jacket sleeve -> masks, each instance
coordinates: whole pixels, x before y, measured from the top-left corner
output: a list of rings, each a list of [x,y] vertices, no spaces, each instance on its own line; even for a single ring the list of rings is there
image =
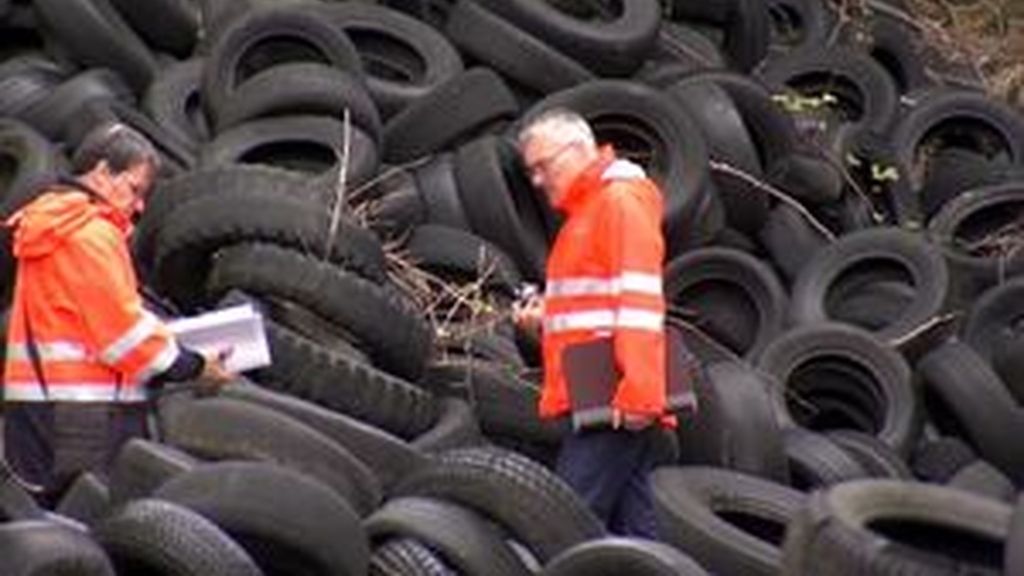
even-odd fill
[[[611,199],[604,211],[603,234],[610,277],[618,279],[619,289],[614,292],[612,301],[616,319],[613,333],[616,361],[621,377],[612,406],[621,410],[636,413],[663,414],[666,405],[665,392],[664,299],[662,289],[662,274],[664,250],[659,208],[645,204],[643,197],[629,189],[630,183],[620,182],[613,185]]]
[[[71,292],[77,296],[78,313],[86,333],[100,362],[118,371],[130,382],[143,383],[170,368],[179,354],[179,349],[172,335],[162,321],[143,307],[127,247],[118,232],[103,222],[88,227],[69,241],[66,247],[68,257],[63,262],[71,269],[64,270],[63,279]]]

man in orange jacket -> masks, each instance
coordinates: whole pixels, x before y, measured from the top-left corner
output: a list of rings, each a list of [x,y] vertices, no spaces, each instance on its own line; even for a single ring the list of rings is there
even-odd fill
[[[666,308],[662,291],[664,244],[661,228],[662,202],[660,191],[637,164],[617,158],[611,148],[598,148],[588,122],[568,109],[548,111],[529,121],[519,134],[519,148],[533,184],[545,192],[552,206],[567,216],[548,256],[544,295],[517,310],[519,324],[541,328],[545,378],[539,406],[541,418],[577,417],[571,397],[593,382],[575,382],[565,358],[572,348],[597,342],[609,342],[606,360],[615,372],[602,425],[578,429],[564,439],[557,462],[557,471],[587,502],[613,533],[652,538],[656,536],[652,501],[647,476],[655,464],[657,427],[675,424],[666,414],[664,315]]]
[[[6,221],[13,230],[13,250],[18,265],[9,322],[3,386],[5,418],[4,429],[6,459],[23,479],[39,487],[41,502],[50,506],[77,473],[87,470],[104,471],[120,446],[131,437],[145,435],[147,388],[168,381],[200,379],[215,386],[232,378],[217,355],[206,357],[177,345],[164,323],[143,307],[127,243],[134,216],[143,208],[144,200],[159,166],[159,157],[147,139],[125,125],[110,122],[90,131],[77,150],[73,163],[80,176],[61,179]]]

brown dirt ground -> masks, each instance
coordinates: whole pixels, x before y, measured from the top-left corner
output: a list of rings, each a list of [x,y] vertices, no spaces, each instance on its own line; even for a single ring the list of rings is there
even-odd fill
[[[982,85],[989,93],[1024,110],[1024,0],[833,0],[845,15],[855,18],[859,11],[877,9],[880,4],[894,6],[903,5],[909,18],[908,23],[920,30],[925,41],[929,70],[939,76]]]

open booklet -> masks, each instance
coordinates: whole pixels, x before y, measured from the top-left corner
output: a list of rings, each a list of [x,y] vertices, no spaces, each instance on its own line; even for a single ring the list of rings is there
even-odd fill
[[[225,369],[237,373],[269,365],[271,360],[261,315],[248,303],[168,322],[168,327],[175,335],[179,343],[204,354],[230,351],[225,360]]]

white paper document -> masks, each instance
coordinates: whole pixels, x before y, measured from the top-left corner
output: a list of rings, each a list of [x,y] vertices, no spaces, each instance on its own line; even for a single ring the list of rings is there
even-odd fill
[[[262,317],[251,305],[243,304],[169,322],[168,326],[175,335],[179,343],[204,354],[224,352],[231,350],[225,361],[225,368],[232,372],[240,372],[269,365],[271,361],[269,349],[266,339]]]

